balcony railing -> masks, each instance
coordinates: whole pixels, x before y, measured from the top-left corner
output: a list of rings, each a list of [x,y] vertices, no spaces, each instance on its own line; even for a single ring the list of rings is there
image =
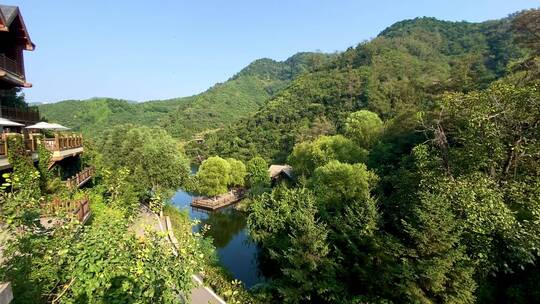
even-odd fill
[[[40,119],[40,115],[38,107],[17,108],[4,106],[1,106],[1,117],[12,120],[16,121],[25,122],[38,122]]]
[[[24,136],[22,134],[14,133],[8,134],[10,133],[3,133],[0,139],[0,157],[6,157],[8,153],[9,149],[9,142],[8,138],[11,137],[20,137]],[[32,152],[37,150],[38,142],[39,138],[35,137],[36,138],[29,137],[31,138],[23,138],[24,147],[27,152]]]
[[[83,139],[81,135],[63,136],[55,133],[55,138],[47,138],[43,140],[45,146],[48,150],[53,152],[56,151],[62,151],[82,147],[83,145]]]
[[[22,78],[23,76],[22,70],[20,67],[19,63],[15,60],[8,57],[4,54],[0,54],[0,69],[2,69],[9,72],[14,74]]]
[[[75,189],[80,187],[83,185],[93,177],[95,170],[93,167],[88,167],[83,170],[70,178],[66,180],[66,186],[70,189]]]
[[[26,150],[31,153],[36,151],[40,143],[43,143],[46,149],[52,152],[59,152],[71,149],[83,147],[83,140],[82,135],[65,135],[55,134],[55,138],[43,138],[39,135],[31,135],[27,138],[24,138],[24,142]],[[24,136],[21,134],[2,134],[0,141],[0,157],[4,157],[7,156],[9,150],[8,137],[13,136]]]

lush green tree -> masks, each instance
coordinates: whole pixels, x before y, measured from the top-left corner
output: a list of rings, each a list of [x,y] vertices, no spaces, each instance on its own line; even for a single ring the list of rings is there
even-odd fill
[[[259,157],[255,157],[248,161],[247,166],[247,184],[250,189],[250,193],[256,195],[260,194],[270,187],[270,177],[268,171],[268,164],[263,158]]]
[[[213,156],[204,161],[201,165],[196,175],[197,191],[203,195],[214,196],[228,192],[228,186],[231,180],[231,166],[226,160],[218,156]]]
[[[529,49],[536,55],[540,55],[540,9],[532,9],[520,13],[515,19],[512,24],[513,29],[516,34],[516,41],[525,47]]]
[[[336,286],[335,282],[331,282],[332,274],[336,271],[333,260],[329,255],[330,251],[327,241],[328,230],[325,224],[318,221],[316,214],[317,210],[313,195],[305,189],[278,189],[270,193],[265,193],[251,205],[248,223],[252,237],[266,249],[270,250],[270,257],[278,266],[282,275],[275,278],[278,293],[283,303],[298,303],[314,301],[327,301],[331,299],[333,290]]]
[[[377,180],[376,175],[368,170],[365,164],[346,164],[333,160],[323,166],[316,169],[309,183],[309,187],[313,190],[317,199],[321,204],[322,209],[338,211],[350,204],[354,202],[364,202],[370,205],[367,209],[371,212],[375,210],[373,200],[372,202],[370,192]]]
[[[121,168],[127,168],[130,172],[129,180],[131,184],[135,185],[140,192],[151,191],[155,193],[165,190],[175,190],[183,184],[189,175],[189,168],[187,159],[183,154],[175,140],[163,130],[158,128],[138,127],[134,127],[130,125],[124,125],[115,127],[105,134],[101,140],[99,148],[103,156],[104,165],[114,170],[118,170]]]
[[[402,219],[406,242],[412,251],[411,256],[404,264],[404,278],[406,282],[406,292],[412,302],[471,303],[476,299],[474,295],[477,285],[473,278],[474,272],[474,264],[466,254],[466,246],[460,241],[463,230],[462,222],[458,219],[452,208],[453,202],[448,195],[448,189],[444,186],[445,180],[429,167],[430,159],[428,146],[419,145],[414,152],[416,162],[422,177],[419,190],[414,204],[406,217]],[[407,278],[407,273],[414,274]]]
[[[334,136],[322,136],[312,142],[301,143],[296,145],[288,159],[288,161],[298,175],[310,176],[317,167],[322,166],[332,160],[337,160],[344,163],[356,163],[366,161],[367,151],[361,148],[349,139],[346,138],[341,135],[336,135]]]
[[[241,187],[244,186],[247,173],[247,171],[246,167],[242,161],[234,159],[235,158],[230,158],[226,159],[229,164],[230,168],[230,176],[229,185],[232,186],[237,186]]]
[[[200,265],[195,256],[191,257],[186,254],[175,256],[169,243],[160,237],[147,230],[145,238],[136,240],[134,234],[127,232],[127,224],[122,215],[115,210],[100,206],[92,225],[83,231],[79,241],[68,248],[60,250],[60,256],[66,262],[65,279],[71,284],[65,295],[61,299],[60,303],[104,302],[113,303],[136,301],[142,303],[177,303],[179,295],[188,296],[193,285],[191,274],[199,270]],[[188,252],[191,248],[183,248]]]
[[[382,121],[377,114],[366,110],[362,110],[357,112],[351,113],[348,117],[346,121],[345,130],[346,135],[362,147],[368,149],[377,141],[383,130],[384,126]]]

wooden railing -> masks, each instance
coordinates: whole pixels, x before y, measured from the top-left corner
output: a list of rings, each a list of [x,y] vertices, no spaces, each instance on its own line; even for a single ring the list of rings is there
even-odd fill
[[[8,146],[7,141],[2,139],[1,141],[0,139],[0,157],[5,157],[7,156]]]
[[[83,147],[83,139],[82,135],[68,135],[68,136],[56,134],[54,138],[47,138],[43,140],[45,147],[50,151],[62,151],[75,148]]]
[[[66,180],[66,186],[70,189],[74,189],[78,188],[84,184],[93,177],[93,176],[95,172],[95,168],[93,167],[88,167],[86,168],[70,178]]]
[[[25,147],[28,152],[36,152],[40,143],[43,143],[46,149],[52,152],[58,151],[62,151],[70,149],[83,147],[83,140],[82,135],[65,135],[55,134],[55,138],[43,138],[39,135],[34,134],[24,138]],[[8,141],[8,137],[13,136],[23,136],[23,134],[2,134],[0,141],[0,157],[6,157],[9,149]]]
[[[59,198],[54,198],[51,203],[46,203],[42,205],[42,216],[57,216],[65,214],[69,216],[72,215],[80,222],[83,223],[87,220],[90,214],[89,201],[88,197],[84,197],[83,199],[76,200],[72,200],[64,201]]]
[[[20,77],[23,77],[22,69],[20,67],[19,63],[15,60],[8,57],[4,54],[0,54],[0,69],[2,69],[11,73],[15,74]]]
[[[227,206],[235,203],[244,198],[245,194],[245,189],[235,189],[223,194],[216,197],[195,197],[191,203],[191,206],[199,209],[216,210]]]
[[[1,117],[12,120],[22,122],[37,122],[40,120],[40,116],[39,109],[35,106],[23,108],[18,108],[3,106],[1,106]]]
[[[5,133],[1,135],[0,140],[0,157],[7,157],[7,155],[9,148],[9,137],[22,137],[24,138],[23,139],[25,148],[27,152],[32,152],[36,151],[39,143],[39,137],[30,136],[28,137],[24,137],[23,136],[23,134],[15,133],[7,134]]]

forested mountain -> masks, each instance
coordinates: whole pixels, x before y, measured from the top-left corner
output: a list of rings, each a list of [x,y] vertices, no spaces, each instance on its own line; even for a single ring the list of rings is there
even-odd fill
[[[299,53],[282,62],[266,59],[256,60],[224,83],[217,84],[203,93],[189,97],[136,103],[120,100],[105,98],[96,98],[88,100],[72,100],[49,104],[41,104],[39,107],[43,117],[56,121],[71,127],[76,131],[82,131],[90,136],[95,135],[112,126],[127,123],[132,123],[142,125],[160,125],[176,137],[186,140],[196,133],[204,130],[219,128],[236,120],[248,116],[258,110],[260,106],[277,92],[286,86],[298,75],[328,62],[333,55],[318,53]]]
[[[263,194],[252,194],[254,200],[247,208],[249,233],[261,248],[259,257],[269,284],[260,289],[266,303],[538,303],[540,247],[540,73],[540,10],[530,10],[503,20],[477,24],[442,22],[428,17],[396,23],[373,40],[341,54],[335,62],[298,78],[253,116],[221,132],[208,135],[204,146],[191,145],[192,152],[251,158],[248,165],[262,156],[274,162],[287,162],[292,168],[294,177]],[[211,157],[200,166],[207,168]]]
[[[69,100],[51,104],[43,104],[39,105],[39,109],[43,118],[71,127],[73,131],[82,131],[85,135],[93,137],[112,126],[120,124],[137,122],[142,125],[155,125],[165,115],[176,108],[181,100],[152,102],[140,104],[133,103],[123,100],[104,98],[93,98],[86,100]]]
[[[385,120],[407,111],[412,112],[428,107],[437,95],[446,91],[466,92],[487,87],[491,82],[505,74],[509,63],[523,55],[524,51],[512,42],[511,17],[505,19],[480,23],[439,21],[433,18],[420,18],[399,22],[386,29],[374,39],[349,49],[342,53],[331,63],[295,79],[289,87],[278,94],[253,116],[234,124],[219,133],[208,135],[204,146],[191,145],[190,150],[193,155],[210,155],[218,153],[246,158],[255,155],[261,155],[269,160],[284,161],[295,143],[327,134],[333,134],[342,130],[345,117],[351,112],[361,109],[368,109],[378,114]]]

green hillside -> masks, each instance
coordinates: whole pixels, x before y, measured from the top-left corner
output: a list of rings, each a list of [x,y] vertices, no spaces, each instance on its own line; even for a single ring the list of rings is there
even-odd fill
[[[70,127],[76,131],[81,131],[87,135],[92,136],[99,134],[104,130],[118,124],[131,123],[142,125],[159,125],[163,127],[176,137],[183,139],[191,138],[194,134],[207,129],[219,128],[236,120],[247,116],[253,113],[271,97],[289,84],[294,77],[315,67],[320,66],[328,62],[331,55],[315,53],[299,53],[280,63],[270,59],[262,59],[256,60],[226,82],[217,84],[203,93],[188,97],[138,103],[106,98],[95,98],[87,100],[71,100],[38,105],[43,117]]]
[[[492,81],[505,75],[507,64],[524,54],[512,41],[511,18],[480,23],[439,21],[433,18],[417,18],[396,23],[383,31],[377,38],[340,53],[333,62],[317,70],[298,77],[289,87],[278,94],[253,116],[232,125],[216,134],[209,134],[204,146],[192,144],[190,148],[192,155],[206,156],[215,154],[230,155],[246,159],[254,155],[261,155],[269,160],[284,161],[295,143],[314,138],[320,135],[338,133],[343,129],[344,119],[349,113],[362,109],[371,110],[387,120],[405,112],[413,112],[428,107],[439,94],[448,91],[466,92],[487,87]]]

